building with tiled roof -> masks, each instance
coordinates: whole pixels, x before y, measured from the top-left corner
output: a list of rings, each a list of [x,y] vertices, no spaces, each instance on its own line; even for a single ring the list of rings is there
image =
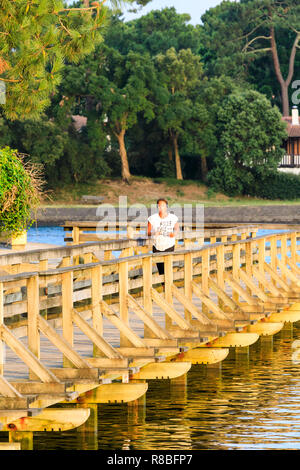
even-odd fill
[[[298,107],[294,106],[292,109],[292,116],[283,117],[282,119],[287,123],[288,138],[285,144],[286,153],[283,158],[280,165],[279,169],[282,171],[292,171],[295,173],[300,173],[300,123]]]

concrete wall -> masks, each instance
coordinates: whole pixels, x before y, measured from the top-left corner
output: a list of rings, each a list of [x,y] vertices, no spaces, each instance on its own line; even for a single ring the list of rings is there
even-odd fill
[[[204,207],[204,222],[209,223],[270,223],[285,223],[300,224],[300,205],[266,205],[262,206],[250,206],[228,207]],[[67,208],[52,208],[40,209],[37,213],[37,222],[39,226],[56,225],[62,225],[67,221],[96,221],[100,219],[96,217],[96,207]],[[194,222],[195,222],[195,214],[191,214]]]

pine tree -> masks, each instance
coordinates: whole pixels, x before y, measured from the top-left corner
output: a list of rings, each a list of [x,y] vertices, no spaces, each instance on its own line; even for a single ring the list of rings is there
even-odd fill
[[[65,62],[79,63],[83,56],[92,52],[97,44],[102,41],[102,34],[108,13],[108,8],[104,6],[104,2],[84,0],[70,7],[63,0],[0,0],[0,76],[1,90],[5,85],[5,100],[0,100],[0,108],[8,119],[21,119],[25,118],[37,119],[49,104],[51,95],[55,92],[61,80],[61,72]],[[120,3],[114,0],[110,3],[115,5]],[[132,0],[127,1],[132,4]]]

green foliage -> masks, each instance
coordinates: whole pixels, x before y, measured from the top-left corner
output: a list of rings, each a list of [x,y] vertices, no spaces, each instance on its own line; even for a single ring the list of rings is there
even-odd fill
[[[122,177],[127,180],[130,176],[125,145],[125,132],[137,123],[140,113],[148,123],[154,116],[154,103],[149,99],[150,91],[150,84],[155,81],[155,72],[153,63],[149,55],[131,51],[124,55],[117,50],[104,44],[97,48],[95,54],[90,56],[77,67],[70,65],[65,69],[65,77],[61,93],[75,97],[77,106],[81,113],[87,117],[94,130],[98,128],[100,132],[110,137],[110,143],[117,139],[119,146],[119,151],[122,162]]]
[[[106,143],[106,136],[98,132],[94,132],[88,125],[79,133],[73,128],[69,129],[68,139],[65,146],[63,156],[58,162],[57,167],[59,171],[59,176],[62,181],[66,181],[79,183],[83,182],[92,181],[98,178],[102,178],[110,175],[111,171],[103,157],[103,150]]]
[[[164,178],[174,178],[175,174],[175,168],[173,160],[170,160],[166,154],[164,156],[161,152],[160,157],[156,163],[155,164],[155,168],[158,174],[159,174]]]
[[[179,180],[174,177],[157,177],[152,180],[156,183],[163,183],[171,187],[177,187],[179,188],[190,185],[194,185],[196,184],[199,186],[201,186],[201,182],[195,183],[195,180],[187,180],[189,179],[183,180]]]
[[[282,1],[270,0],[245,0],[240,2],[224,1],[219,5],[206,11],[202,17],[201,40],[200,52],[203,58],[205,70],[210,77],[225,74],[241,81],[253,84],[259,92],[266,93],[271,101],[281,107],[285,98],[282,88],[284,81],[289,87],[292,77],[299,78],[300,64],[298,53],[293,64],[294,52],[293,47],[299,48],[299,29],[300,7],[298,0],[286,0]]]
[[[289,56],[295,37],[294,29],[299,30],[299,1],[250,0],[226,1],[204,13],[201,25],[191,25],[187,14],[178,14],[174,8],[154,10],[138,19],[125,23],[120,16],[101,7],[97,18],[97,6],[90,1],[93,10],[83,10],[84,2],[75,2],[69,11],[61,0],[18,0],[14,2],[0,0],[0,18],[10,36],[0,34],[0,78],[22,80],[22,93],[18,87],[21,82],[7,82],[7,104],[0,114],[0,147],[7,145],[26,155],[27,160],[43,164],[49,186],[88,181],[94,178],[119,175],[123,169],[119,148],[127,150],[131,174],[175,179],[178,174],[178,160],[185,178],[206,181],[207,171],[212,193],[216,190],[231,194],[250,194],[259,182],[275,171],[282,154],[281,145],[285,135],[278,110],[269,103],[281,105],[281,90],[274,74],[272,57],[268,49],[270,25],[275,27],[279,59],[283,75],[288,76]],[[72,126],[71,115],[87,116],[87,126],[77,133]],[[149,0],[129,1],[131,5],[145,5]],[[123,2],[111,0],[109,6],[119,7]],[[299,56],[297,52],[295,72],[299,71]],[[250,94],[256,89],[267,97]],[[272,20],[265,14],[271,7]],[[4,21],[10,11],[10,21]]]
[[[156,104],[156,117],[157,123],[165,135],[169,137],[171,145],[175,156],[177,153],[176,166],[176,176],[181,180],[182,172],[179,151],[179,138],[185,133],[185,123],[189,122],[193,115],[194,109],[193,103],[199,91],[200,86],[203,73],[200,57],[192,53],[191,49],[181,49],[178,53],[173,47],[164,54],[157,54],[155,61],[158,72],[158,82],[160,85],[154,92]]]
[[[127,33],[124,39],[130,38],[130,47],[133,47],[141,51],[142,48],[153,56],[160,53],[164,53],[172,47],[177,51],[184,49],[191,49],[193,53],[198,53],[200,45],[200,27],[189,24],[190,16],[187,14],[181,14],[177,13],[174,7],[158,10],[152,10],[147,14],[136,20],[129,22],[127,26]],[[109,31],[107,40],[112,36]],[[127,42],[127,47],[129,46],[129,42]]]
[[[8,234],[18,234],[32,224],[32,216],[31,211],[36,208],[40,200],[40,195],[41,183],[40,176],[36,168],[32,166],[24,165],[22,159],[16,150],[5,147],[0,150],[0,230]]]
[[[273,200],[291,200],[300,198],[300,176],[290,173],[285,173],[279,171],[272,173],[265,176],[255,179],[254,184],[247,188],[247,193],[251,196]]]
[[[207,198],[210,199],[215,197],[216,195],[215,191],[211,188],[208,188],[206,194]]]
[[[149,53],[152,57],[160,53],[164,53],[169,49],[173,47],[178,51],[181,49],[191,49],[193,53],[198,53],[200,45],[200,27],[189,24],[190,16],[187,14],[181,14],[177,13],[174,7],[158,10],[153,10],[137,19],[127,22],[122,21],[117,14],[112,17],[110,25],[105,34],[105,41],[108,46],[118,50],[123,54],[127,54],[130,50],[141,53]]]
[[[217,133],[219,144],[214,162],[215,167],[208,176],[209,183],[216,190],[221,191],[231,196],[248,193],[250,187],[254,185],[257,178],[261,179],[267,175],[275,172],[284,152],[282,142],[287,136],[285,125],[277,108],[272,106],[266,98],[257,92],[251,90],[243,92],[230,94],[221,105],[218,114],[218,120]]]
[[[25,0],[17,0],[13,2],[9,0],[0,0],[0,22],[1,26],[0,43],[0,77],[6,84],[6,102],[2,107],[7,117],[11,119],[22,119],[23,117],[37,119],[50,102],[50,94],[55,92],[61,80],[61,73],[66,61],[78,62],[86,54],[90,53],[102,39],[102,29],[108,9],[96,1],[91,8],[67,8],[62,0],[36,0],[29,2]]]

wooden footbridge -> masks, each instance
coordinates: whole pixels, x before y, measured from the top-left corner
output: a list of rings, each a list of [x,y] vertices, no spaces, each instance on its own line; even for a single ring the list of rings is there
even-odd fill
[[[256,233],[259,227],[245,227],[210,229],[200,237],[196,232],[182,237],[183,245],[178,244],[174,253],[148,253],[153,241],[145,238],[93,241],[54,248],[8,253],[0,257],[0,430],[9,433],[9,442],[2,444],[4,448],[18,448],[18,443],[36,431],[66,430],[78,427],[87,421],[93,404],[132,402],[145,395],[148,387],[147,381],[153,379],[173,379],[187,373],[193,364],[218,364],[227,357],[230,348],[247,348],[262,336],[271,336],[281,330],[285,322],[300,321],[300,274],[298,248],[300,231],[294,230],[258,237]],[[158,275],[156,262],[164,262],[164,275]],[[121,251],[119,259],[112,258],[112,251]]]

